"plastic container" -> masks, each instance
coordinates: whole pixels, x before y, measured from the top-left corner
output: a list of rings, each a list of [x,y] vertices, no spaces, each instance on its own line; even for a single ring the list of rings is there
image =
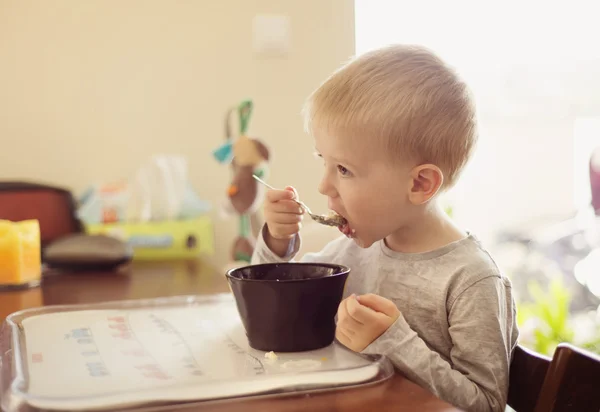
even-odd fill
[[[41,282],[42,263],[41,258],[41,237],[39,221],[36,219],[30,219],[17,222],[5,220],[0,220],[0,291],[4,290],[23,289],[39,286]]]
[[[354,387],[380,382],[393,376],[394,368],[385,357],[367,357],[356,354],[335,343],[325,348],[308,352],[274,354],[278,359],[270,359],[268,353],[250,349],[232,295],[225,294],[205,297],[185,297],[115,302],[90,305],[52,306],[18,312],[9,316],[0,330],[0,403],[3,411],[80,410],[171,410],[195,403],[228,402],[248,397],[275,397],[284,395]]]

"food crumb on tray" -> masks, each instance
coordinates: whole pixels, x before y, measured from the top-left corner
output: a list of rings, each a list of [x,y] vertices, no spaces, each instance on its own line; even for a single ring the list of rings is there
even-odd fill
[[[277,360],[278,358],[278,356],[272,351],[265,353],[265,358],[272,360]]]

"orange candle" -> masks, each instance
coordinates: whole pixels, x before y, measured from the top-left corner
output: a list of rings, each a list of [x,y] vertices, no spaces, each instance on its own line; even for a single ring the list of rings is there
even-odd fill
[[[35,285],[39,284],[41,277],[41,247],[39,222],[36,220],[27,220],[19,222],[13,222],[5,220],[0,220],[0,288],[7,287],[25,285]]]

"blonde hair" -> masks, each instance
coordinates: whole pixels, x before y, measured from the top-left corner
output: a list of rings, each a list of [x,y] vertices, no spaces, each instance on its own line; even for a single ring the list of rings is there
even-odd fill
[[[411,45],[394,45],[366,53],[352,60],[329,77],[307,100],[303,113],[307,132],[312,134],[317,130],[324,130],[329,133],[374,139],[374,144],[381,142],[385,150],[392,154],[392,160],[411,160],[420,164],[431,163],[439,167],[444,174],[444,189],[451,187],[470,158],[477,139],[475,108],[467,86],[452,69],[433,53],[424,47]]]

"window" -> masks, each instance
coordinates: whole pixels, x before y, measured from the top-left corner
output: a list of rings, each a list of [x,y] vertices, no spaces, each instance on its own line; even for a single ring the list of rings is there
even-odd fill
[[[574,156],[573,189],[574,206],[578,209],[589,207],[591,200],[590,173],[590,163],[594,150],[600,148],[600,117],[592,118],[579,118],[575,120],[574,143]]]
[[[510,0],[494,3],[475,0],[435,1],[377,0],[355,0],[356,38],[356,52],[360,53],[392,43],[413,43],[422,44],[432,49],[456,68],[471,86],[477,101],[480,127],[480,145],[474,158],[454,192],[449,194],[457,221],[488,241],[497,231],[542,217],[568,216],[590,202],[588,170],[590,152],[600,137],[600,57],[600,48],[596,45],[600,32],[594,0],[583,0],[551,2],[536,0]]]

